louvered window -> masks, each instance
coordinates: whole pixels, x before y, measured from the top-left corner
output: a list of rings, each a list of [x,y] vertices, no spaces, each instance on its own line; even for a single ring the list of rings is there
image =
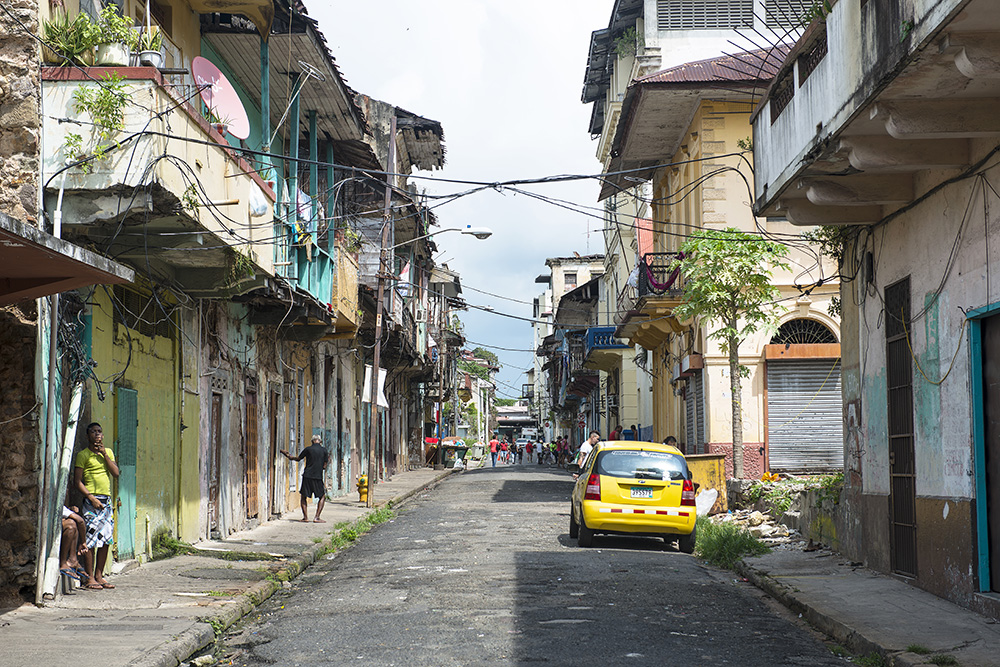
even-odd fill
[[[659,30],[703,30],[749,28],[753,26],[753,0],[657,0],[657,25]]]
[[[113,306],[114,313],[113,317],[115,325],[123,325],[143,335],[151,338],[158,336],[167,338],[171,337],[173,326],[169,316],[164,310],[161,304],[158,300],[117,284],[113,289],[113,297],[115,302]]]
[[[765,0],[765,23],[768,28],[775,31],[791,31],[806,26],[810,21],[809,16],[816,4],[816,0]]]

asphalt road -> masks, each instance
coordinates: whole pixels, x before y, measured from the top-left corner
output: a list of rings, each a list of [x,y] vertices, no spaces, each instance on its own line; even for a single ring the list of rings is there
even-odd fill
[[[597,536],[593,549],[581,549],[568,537],[570,478],[564,471],[526,464],[460,473],[408,503],[393,521],[378,527],[331,560],[321,560],[223,640],[223,648],[236,665],[512,665],[540,663],[558,665],[845,665],[820,640],[749,585],[735,580],[732,573],[713,569],[657,539]]]

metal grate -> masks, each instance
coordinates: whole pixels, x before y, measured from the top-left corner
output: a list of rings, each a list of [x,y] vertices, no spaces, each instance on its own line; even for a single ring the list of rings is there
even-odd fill
[[[782,112],[794,97],[795,87],[793,83],[793,71],[788,69],[771,91],[769,103],[770,107],[771,123],[775,122]]]
[[[824,58],[828,51],[828,42],[825,32],[812,44],[811,47],[798,58],[799,84],[801,86]]]
[[[700,30],[752,28],[754,19],[753,8],[754,0],[657,0],[657,30],[669,31],[682,30]]]
[[[915,452],[914,448],[912,366],[907,336],[910,326],[910,290],[909,277],[886,288],[885,293],[887,400],[889,462],[890,470],[891,565],[893,571],[908,576],[916,576]]]
[[[796,318],[783,324],[770,340],[770,344],[834,344],[838,342],[834,333],[827,327],[818,321],[802,318]]]

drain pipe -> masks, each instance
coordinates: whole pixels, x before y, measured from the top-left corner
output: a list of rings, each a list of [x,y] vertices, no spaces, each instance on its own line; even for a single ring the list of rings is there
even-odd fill
[[[36,582],[35,603],[40,605],[43,601],[46,563],[54,536],[49,528],[52,503],[53,490],[49,479],[52,475],[51,455],[55,451],[58,434],[56,415],[57,348],[59,317],[59,293],[50,296],[50,320],[46,415],[46,436],[42,452],[41,471],[41,486],[39,496],[39,516],[38,549],[36,561]],[[62,208],[67,170],[63,172],[55,211],[53,215],[53,236],[57,239],[61,238],[62,220]]]

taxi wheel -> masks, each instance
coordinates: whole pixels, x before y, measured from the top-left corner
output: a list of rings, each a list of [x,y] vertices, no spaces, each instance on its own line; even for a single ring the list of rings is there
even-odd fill
[[[588,528],[581,516],[581,522],[578,528],[578,546],[586,548],[587,547],[591,547],[593,542],[594,532]]]
[[[678,538],[678,547],[680,551],[687,554],[691,554],[694,552],[696,541],[696,529],[693,529],[689,535],[683,535]]]
[[[579,524],[576,522],[573,510],[573,506],[571,505],[570,517],[569,536],[571,538],[577,538],[579,533]]]

